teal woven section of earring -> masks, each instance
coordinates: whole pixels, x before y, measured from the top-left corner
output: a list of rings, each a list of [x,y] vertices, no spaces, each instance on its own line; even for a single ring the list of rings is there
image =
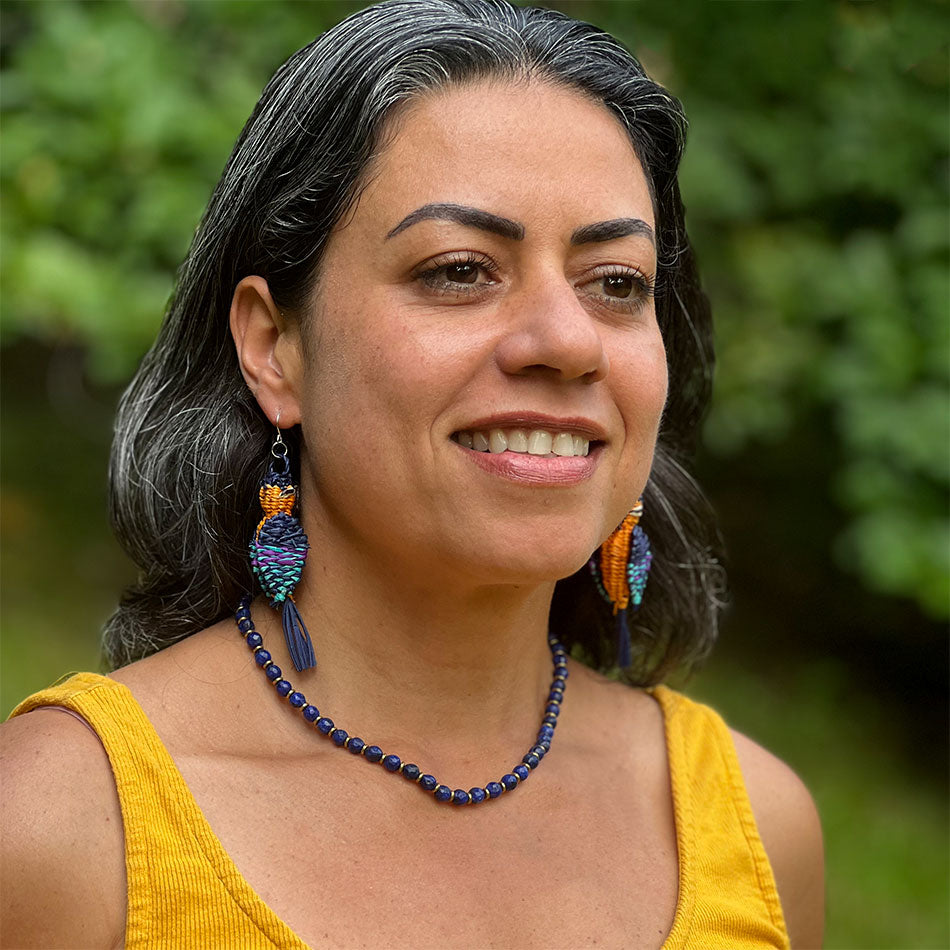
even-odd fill
[[[631,545],[627,568],[627,579],[630,592],[630,603],[635,609],[640,607],[647,582],[653,556],[648,536],[641,526],[637,525],[634,529],[631,541]]]
[[[252,570],[271,606],[281,608],[283,629],[292,661],[298,671],[316,667],[316,662],[311,638],[293,599],[293,592],[301,577],[309,546],[306,534],[294,514],[297,492],[290,475],[290,464],[287,447],[279,431],[271,450],[272,460],[260,487],[259,496],[264,515],[257,527],[249,548]]]

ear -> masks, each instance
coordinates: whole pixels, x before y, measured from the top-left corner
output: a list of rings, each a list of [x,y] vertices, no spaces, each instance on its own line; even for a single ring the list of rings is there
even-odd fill
[[[301,382],[301,359],[298,326],[282,314],[273,301],[266,280],[258,276],[249,276],[242,279],[235,288],[230,311],[230,328],[242,374],[247,384],[270,421],[275,423],[280,412],[280,428],[287,428],[301,422],[299,394]]]

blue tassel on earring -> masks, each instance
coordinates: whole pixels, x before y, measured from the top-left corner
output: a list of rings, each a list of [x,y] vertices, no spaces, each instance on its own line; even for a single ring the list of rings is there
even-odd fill
[[[627,622],[627,609],[625,608],[618,611],[616,617],[617,647],[617,663],[619,667],[624,669],[632,665],[631,638],[629,628]]]
[[[292,660],[298,671],[315,667],[316,663],[313,645],[309,633],[294,602],[289,596],[284,602],[282,613],[282,623],[285,637]]]

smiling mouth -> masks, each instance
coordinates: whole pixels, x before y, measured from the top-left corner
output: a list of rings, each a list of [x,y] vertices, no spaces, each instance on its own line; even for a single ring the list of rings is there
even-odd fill
[[[592,447],[596,448],[601,443],[570,432],[536,428],[493,428],[486,430],[463,430],[453,433],[452,439],[463,447],[478,452],[493,454],[511,453],[543,457],[583,457],[588,455]]]

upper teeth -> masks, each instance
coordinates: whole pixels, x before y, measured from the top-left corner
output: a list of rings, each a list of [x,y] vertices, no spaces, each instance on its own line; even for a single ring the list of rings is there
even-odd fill
[[[506,451],[541,456],[553,455],[562,457],[585,456],[589,453],[589,440],[568,432],[553,433],[547,430],[514,428],[506,430],[500,429],[492,429],[485,431],[460,431],[457,435],[457,441],[463,446],[477,451],[498,454]]]

